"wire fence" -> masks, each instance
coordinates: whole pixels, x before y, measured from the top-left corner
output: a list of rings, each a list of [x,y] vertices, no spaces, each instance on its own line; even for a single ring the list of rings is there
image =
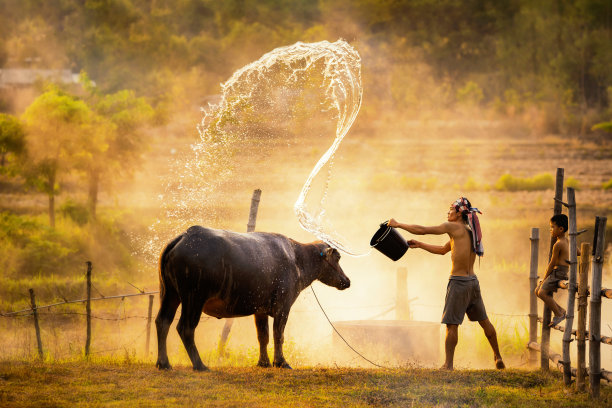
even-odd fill
[[[31,356],[32,350],[38,351],[40,358],[54,358],[58,359],[74,356],[102,355],[119,351],[128,354],[149,357],[152,325],[152,306],[160,291],[147,291],[130,284],[139,292],[109,295],[102,295],[101,290],[95,289],[97,297],[91,296],[91,289],[96,288],[91,279],[91,264],[88,263],[87,281],[86,286],[89,297],[70,300],[61,295],[62,301],[41,305],[36,305],[36,294],[31,290],[31,307],[12,311],[0,312],[4,327],[3,332],[13,334],[0,340],[0,355],[9,356]],[[390,302],[352,306],[337,306],[328,308],[329,311],[343,314],[350,310],[355,310],[363,313],[372,312],[361,320],[396,319],[398,315],[398,304],[395,300]],[[406,300],[405,304],[413,309],[424,308],[432,308],[442,310],[443,304],[420,303],[416,298]],[[305,308],[303,304],[292,309],[291,314],[301,315],[319,313],[314,306]],[[527,317],[527,313],[515,314],[488,312],[493,316],[513,319],[518,318],[523,319]],[[85,310],[75,310],[74,306],[91,304],[107,303],[103,310],[90,307]],[[76,319],[87,319],[87,325],[95,325],[94,335],[90,327],[83,331],[83,323],[73,320]],[[148,306],[137,299],[148,296]],[[202,321],[205,322],[213,318],[202,315]],[[83,344],[93,344],[92,349],[84,348]],[[412,313],[403,313],[411,319]]]

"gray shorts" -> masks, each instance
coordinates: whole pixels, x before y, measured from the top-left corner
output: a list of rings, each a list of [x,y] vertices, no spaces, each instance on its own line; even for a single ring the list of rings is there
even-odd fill
[[[460,325],[463,321],[465,313],[471,321],[480,321],[488,319],[481,295],[478,279],[475,275],[469,276],[450,276],[448,284],[442,320],[442,324],[453,324]]]
[[[555,266],[550,274],[539,284],[546,293],[550,295],[554,292],[556,292],[559,286],[558,285],[560,281],[568,280],[568,275],[569,267],[562,265],[560,266]]]

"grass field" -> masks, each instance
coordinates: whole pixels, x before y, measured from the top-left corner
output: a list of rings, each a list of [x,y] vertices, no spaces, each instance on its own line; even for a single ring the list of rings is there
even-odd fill
[[[367,406],[612,406],[612,387],[602,386],[602,399],[594,404],[586,394],[564,388],[560,374],[522,370],[527,336],[529,236],[532,227],[540,227],[540,270],[545,267],[548,242],[548,225],[554,193],[551,188],[514,190],[496,184],[506,175],[525,183],[546,173],[552,177],[557,167],[565,167],[565,176],[577,183],[578,228],[592,228],[593,216],[612,214],[612,189],[602,187],[612,179],[612,145],[609,140],[594,141],[552,136],[539,138],[498,127],[399,123],[356,127],[337,152],[327,198],[335,226],[353,242],[366,244],[379,222],[392,216],[407,222],[430,224],[442,222],[450,201],[465,193],[485,214],[481,217],[487,254],[477,268],[487,308],[497,329],[502,353],[510,369],[504,372],[474,369],[490,367],[490,349],[478,325],[462,325],[456,360],[457,372],[448,373],[421,367],[385,370],[355,368],[361,361],[352,354],[345,365],[330,349],[331,330],[309,290],[303,293],[293,309],[286,331],[288,360],[299,369],[284,371],[249,368],[256,360],[256,340],[252,318],[236,322],[229,342],[239,356],[225,365],[216,364],[215,350],[224,321],[204,318],[195,334],[203,359],[214,369],[211,373],[193,373],[175,329],[169,335],[169,354],[176,370],[159,373],[144,354],[147,298],[95,302],[92,347],[97,359],[90,362],[80,360],[85,342],[84,307],[56,308],[41,315],[42,342],[46,355],[45,363],[34,362],[36,342],[30,318],[2,320],[0,330],[0,406]],[[292,208],[303,182],[331,140],[287,140],[264,153],[238,149],[230,178],[209,191],[197,172],[181,181],[196,195],[183,197],[190,212],[164,213],[162,197],[172,197],[164,183],[177,176],[172,161],[182,166],[192,140],[175,134],[160,135],[142,168],[133,181],[121,183],[114,192],[101,192],[100,214],[117,220],[119,233],[132,243],[129,268],[114,266],[111,255],[123,260],[111,239],[97,239],[94,251],[86,252],[94,266],[95,296],[136,292],[131,284],[150,290],[157,290],[157,257],[167,237],[165,229],[153,230],[155,219],[170,232],[192,224],[244,231],[253,188],[263,189],[257,222],[257,230],[279,232],[306,243],[315,238],[298,225]],[[342,266],[352,280],[351,289],[343,292],[317,286],[324,308],[334,321],[365,319],[378,314],[395,300],[396,271],[399,266],[408,268],[408,298],[418,298],[410,307],[414,320],[439,322],[450,260],[411,250],[400,263],[393,263],[376,252],[361,258],[343,257]],[[84,256],[78,255],[73,263],[53,273],[7,276],[0,280],[1,312],[28,308],[27,288],[34,287],[39,305],[83,297]],[[12,214],[31,214],[45,223],[46,198],[37,193],[0,189],[0,208]],[[67,237],[88,235],[91,226],[78,226],[60,217],[58,230]],[[382,363],[388,356],[377,348],[353,344],[370,358]],[[610,335],[611,303],[604,303],[602,335]],[[604,346],[601,366],[610,370],[612,355]],[[58,197],[59,203],[74,195],[81,202],[75,188],[68,188]],[[604,282],[610,282],[609,255],[604,266]],[[561,341],[555,332],[551,345],[559,353]],[[579,241],[590,242],[593,233],[589,230]],[[148,248],[145,244],[156,234],[160,239]],[[153,329],[150,349],[157,345]],[[329,353],[318,352],[323,342]],[[427,242],[443,244],[430,236]]]
[[[600,400],[594,401],[585,394],[564,388],[560,373],[542,373],[535,371],[507,370],[502,372],[490,370],[467,370],[451,372],[413,368],[386,370],[311,368],[289,370],[250,368],[223,368],[204,373],[197,373],[186,367],[177,367],[169,372],[156,370],[151,364],[107,362],[70,362],[46,364],[33,362],[14,362],[2,361],[0,365],[0,405],[4,407],[24,407],[37,406],[54,407],[83,406],[168,406],[303,407],[326,406],[358,407],[362,406],[445,407],[499,406],[510,407],[603,407],[612,405],[612,388],[602,386]]]

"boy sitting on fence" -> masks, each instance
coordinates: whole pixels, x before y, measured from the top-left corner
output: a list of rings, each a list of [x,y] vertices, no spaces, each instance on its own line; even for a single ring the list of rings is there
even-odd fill
[[[555,314],[550,324],[551,327],[557,325],[566,318],[566,310],[557,304],[553,298],[553,292],[557,291],[560,281],[568,280],[569,262],[569,245],[567,237],[565,235],[568,229],[568,217],[563,214],[556,214],[550,220],[550,226],[551,236],[556,239],[552,251],[552,255],[543,280],[537,286],[535,292],[538,297],[543,300],[546,305]]]

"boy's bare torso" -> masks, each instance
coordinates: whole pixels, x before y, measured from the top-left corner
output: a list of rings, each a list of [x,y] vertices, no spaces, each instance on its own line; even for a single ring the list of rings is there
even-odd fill
[[[463,222],[449,222],[449,230],[448,234],[450,238],[451,252],[451,260],[452,264],[451,275],[458,276],[469,276],[474,275],[473,265],[474,265],[476,254],[472,249],[472,243],[470,235],[470,231]]]
[[[559,250],[555,265],[553,266],[568,266],[569,256],[569,245],[567,237],[564,236],[557,239],[555,245]]]

